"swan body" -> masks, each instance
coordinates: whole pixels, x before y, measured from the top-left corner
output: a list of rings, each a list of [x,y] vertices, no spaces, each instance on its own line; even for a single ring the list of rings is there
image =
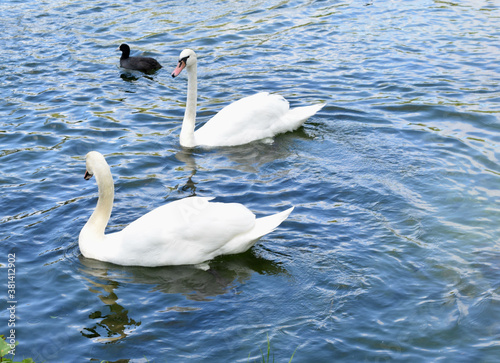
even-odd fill
[[[183,265],[200,264],[219,255],[242,253],[252,247],[259,238],[272,231],[282,223],[292,211],[293,207],[273,215],[257,219],[253,213],[241,204],[210,202],[214,198],[202,197],[191,197],[175,201],[157,208],[139,218],[120,231],[109,234],[104,233],[111,214],[114,196],[114,186],[110,169],[104,157],[96,151],[92,151],[87,154],[85,180],[95,175],[99,191],[97,207],[79,234],[79,245],[81,253],[86,257],[121,265],[148,266]]]
[[[172,77],[177,77],[185,67],[188,74],[188,92],[185,112],[180,137],[180,144],[185,147],[206,146],[210,147],[242,145],[257,140],[271,138],[278,134],[294,130],[298,128],[309,118],[322,108],[324,104],[315,105],[290,109],[288,101],[280,95],[263,92],[243,98],[225,107],[202,127],[195,131],[197,92],[197,56],[193,50],[185,49],[180,53],[178,65],[172,73]]]

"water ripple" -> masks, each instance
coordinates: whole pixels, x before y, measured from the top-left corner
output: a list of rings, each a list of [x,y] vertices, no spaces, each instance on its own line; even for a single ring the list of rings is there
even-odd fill
[[[16,252],[19,303],[18,354],[40,361],[143,360],[246,362],[259,359],[268,335],[277,361],[288,361],[295,350],[294,361],[420,361],[446,359],[457,361],[494,361],[498,355],[499,308],[499,140],[498,5],[491,1],[417,1],[411,2],[281,0],[120,3],[7,1],[0,3],[2,17],[0,82],[0,189],[2,193],[1,238],[4,253]],[[96,204],[96,184],[83,181],[85,153],[99,149],[110,163],[116,187],[115,205],[108,230],[118,230],[149,210],[164,203],[194,195],[216,197],[218,201],[243,203],[260,216],[296,206],[289,219],[248,252],[211,261],[209,270],[184,267],[150,269],[121,267],[82,258],[77,245],[78,233]],[[186,75],[173,80],[170,76],[182,48],[195,48],[199,56],[199,124],[203,123],[224,106],[241,97],[263,90],[283,94],[293,107],[325,102],[325,107],[299,130],[280,136],[271,144],[258,142],[234,148],[182,150],[178,142],[186,95]],[[119,69],[117,46],[124,41],[131,44],[133,53],[156,57],[164,68],[149,76]]]

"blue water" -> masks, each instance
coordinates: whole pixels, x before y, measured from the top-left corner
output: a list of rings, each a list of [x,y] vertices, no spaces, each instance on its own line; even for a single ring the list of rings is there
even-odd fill
[[[8,334],[8,254],[16,253],[16,358],[31,357],[38,362],[256,362],[267,349],[267,337],[276,362],[302,362],[498,362],[500,358],[500,62],[500,4],[496,1],[317,1],[307,0],[213,1],[103,1],[5,0],[0,3],[0,192],[1,334]],[[243,204],[260,216],[296,206],[290,218],[245,254],[215,259],[207,271],[189,267],[137,268],[115,266],[81,257],[77,242],[79,232],[96,205],[96,182],[83,180],[86,152],[100,150],[110,163],[116,186],[115,204],[108,231],[116,231],[154,207],[195,194]],[[182,48],[195,48],[199,57],[199,121],[200,125],[228,103],[264,89],[285,96],[293,107],[323,102],[327,105],[298,131],[276,137],[273,144],[257,143],[233,148],[182,150],[178,141],[186,95],[186,74],[174,79],[170,76]],[[133,53],[156,57],[163,66],[154,76],[120,70],[117,46],[129,42]]]

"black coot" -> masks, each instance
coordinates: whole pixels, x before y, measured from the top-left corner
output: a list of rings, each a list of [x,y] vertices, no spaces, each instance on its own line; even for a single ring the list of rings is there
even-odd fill
[[[130,57],[130,47],[126,44],[121,44],[118,50],[122,51],[122,55],[120,59],[120,66],[127,69],[136,70],[141,71],[147,73],[151,73],[163,67],[155,59],[150,57],[136,56]]]

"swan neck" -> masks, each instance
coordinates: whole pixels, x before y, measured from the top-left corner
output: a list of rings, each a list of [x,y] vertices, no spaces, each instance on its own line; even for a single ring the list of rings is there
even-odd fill
[[[194,133],[196,118],[197,96],[197,67],[196,63],[195,63],[187,68],[188,78],[187,95],[186,108],[183,121],[180,137],[180,142],[182,146],[189,147],[195,147]]]
[[[105,170],[99,170],[99,173],[95,173],[95,176],[98,187],[98,199],[97,206],[83,229],[87,235],[93,239],[97,239],[104,238],[105,233],[105,229],[108,223],[112,209],[114,197],[114,186],[112,176],[108,166]]]

